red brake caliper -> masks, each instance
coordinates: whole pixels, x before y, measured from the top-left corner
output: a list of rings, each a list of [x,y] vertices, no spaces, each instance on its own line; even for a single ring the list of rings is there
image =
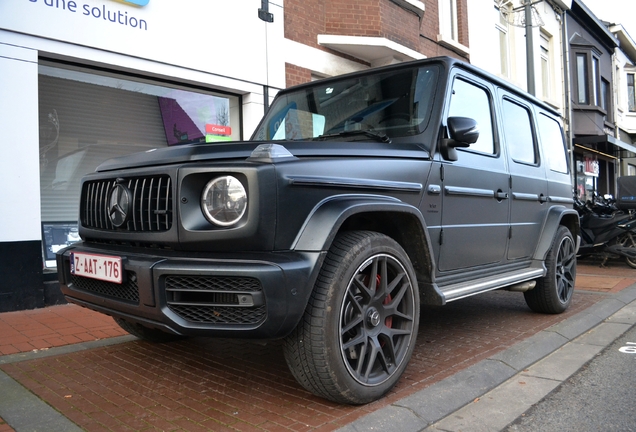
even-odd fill
[[[386,327],[391,328],[392,326],[392,322],[393,316],[389,316],[385,318],[385,323]],[[388,305],[391,301],[391,297],[390,293],[389,293],[383,302],[384,305]],[[381,282],[381,275],[377,273],[376,278],[376,286],[379,286]]]

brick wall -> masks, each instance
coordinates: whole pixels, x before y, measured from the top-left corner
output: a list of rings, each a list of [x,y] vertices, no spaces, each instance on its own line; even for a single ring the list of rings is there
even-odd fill
[[[470,60],[465,54],[456,52],[437,43],[437,37],[440,32],[439,21],[439,7],[438,0],[426,0],[425,3],[426,10],[420,27],[420,35],[418,51],[429,57],[440,56],[448,56],[460,59],[466,61]],[[468,31],[467,0],[457,0],[458,37],[461,44],[467,47],[469,46]]]
[[[285,38],[313,47],[320,48],[317,42],[317,34],[326,34],[325,21],[325,4],[326,0],[285,0],[284,27],[284,32]]]
[[[286,75],[286,87],[289,87],[311,81],[311,71],[308,69],[300,67],[289,63],[285,63]]]
[[[423,54],[429,57],[445,55],[468,60],[466,56],[439,45],[436,38],[439,33],[439,23],[438,0],[424,0],[425,12],[421,20],[417,15],[404,9],[390,0],[285,0],[284,33],[286,38],[342,57],[362,62],[338,52],[318,45],[317,34],[330,34],[356,36],[384,37]],[[457,6],[459,33],[459,42],[468,47],[467,0],[457,0]],[[288,86],[309,81],[311,74],[309,70],[286,64],[286,80]]]

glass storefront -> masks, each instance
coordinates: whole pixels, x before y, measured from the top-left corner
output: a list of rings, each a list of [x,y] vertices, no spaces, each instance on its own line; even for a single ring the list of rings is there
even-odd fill
[[[78,68],[70,68],[53,63],[41,63],[39,67],[39,111],[41,216],[45,267],[55,267],[55,251],[78,240],[77,223],[81,176],[94,170],[99,164],[110,158],[159,147],[240,139],[240,102],[237,96],[151,81]]]

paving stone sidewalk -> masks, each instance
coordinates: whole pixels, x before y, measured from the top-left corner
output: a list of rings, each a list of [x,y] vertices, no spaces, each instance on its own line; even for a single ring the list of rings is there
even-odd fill
[[[382,400],[360,407],[344,406],[331,403],[307,393],[293,379],[286,366],[279,341],[263,343],[249,341],[196,338],[169,344],[150,344],[127,336],[109,317],[72,305],[57,306],[38,310],[0,314],[0,374],[50,407],[71,425],[90,431],[118,430],[191,430],[329,431],[355,424],[388,407],[511,347],[552,326],[571,318],[636,283],[636,271],[619,262],[603,269],[591,263],[579,265],[575,297],[571,309],[560,315],[532,314],[519,293],[495,292],[452,303],[442,308],[423,308],[417,347],[405,374],[396,388]],[[0,431],[12,430],[13,420],[3,405],[9,403],[0,397]]]

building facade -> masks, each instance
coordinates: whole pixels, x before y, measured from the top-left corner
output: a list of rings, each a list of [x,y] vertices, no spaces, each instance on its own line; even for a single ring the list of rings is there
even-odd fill
[[[164,2],[156,0],[3,0],[0,4],[0,128],[4,131],[1,143],[0,177],[6,186],[1,193],[5,208],[0,217],[0,312],[40,307],[63,301],[58,291],[54,252],[79,239],[76,231],[80,178],[108,158],[165,146],[232,140],[248,139],[277,91],[289,85],[391,63],[439,55],[469,59],[467,0],[319,0],[308,2],[299,0],[226,2],[202,0],[183,2]]]
[[[517,85],[557,109],[561,112],[573,168],[573,186],[583,198],[590,199],[595,195],[616,194],[616,177],[633,172],[634,140],[628,131],[633,131],[629,109],[628,88],[633,68],[628,57],[631,53],[625,30],[614,33],[589,10],[582,0],[546,0],[538,1],[516,0],[480,0],[469,4],[469,28],[471,51],[471,62]],[[627,47],[625,55],[618,54],[621,46]]]
[[[636,61],[636,43],[621,24],[609,24],[608,28],[619,41],[619,46],[615,49],[614,62],[615,95],[614,117],[616,128],[616,138],[621,142],[636,147],[636,95],[635,91]],[[621,153],[621,164],[619,168],[619,176],[636,176],[636,154],[632,151],[627,150]]]

